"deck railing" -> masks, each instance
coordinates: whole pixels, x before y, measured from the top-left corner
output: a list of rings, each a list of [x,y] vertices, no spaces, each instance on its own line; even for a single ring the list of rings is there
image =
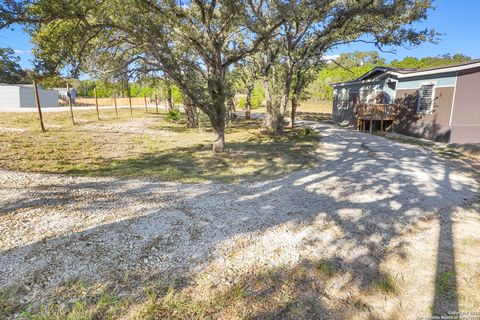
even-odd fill
[[[395,104],[360,104],[357,108],[355,113],[357,117],[360,117],[364,118],[369,117],[389,117],[397,115],[398,106]]]

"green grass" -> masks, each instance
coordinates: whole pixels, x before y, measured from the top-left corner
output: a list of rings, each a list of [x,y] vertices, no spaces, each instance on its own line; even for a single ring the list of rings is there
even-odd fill
[[[396,294],[399,290],[399,286],[397,282],[394,278],[389,275],[385,274],[383,274],[379,276],[379,277],[375,282],[375,287],[382,293],[386,295]]]
[[[297,266],[260,270],[254,274],[248,274],[236,279],[236,284],[227,286],[207,284],[201,285],[192,285],[187,276],[178,280],[167,279],[158,274],[133,274],[127,277],[120,272],[113,272],[110,279],[104,279],[101,283],[84,281],[76,279],[62,283],[48,291],[46,299],[38,303],[21,303],[21,298],[25,298],[25,291],[18,290],[24,286],[9,290],[8,301],[1,305],[4,311],[0,316],[7,318],[20,313],[23,319],[39,320],[56,319],[79,320],[110,319],[238,319],[276,318],[281,319],[314,319],[323,317],[327,309],[340,315],[346,310],[335,310],[318,300],[328,283],[336,274],[327,279],[318,271],[317,266],[324,264],[320,261],[307,261]]]
[[[68,112],[56,113],[45,113],[46,133],[41,133],[36,114],[0,113],[0,167],[13,170],[39,172],[72,174],[93,176],[138,177],[158,178],[163,180],[192,182],[213,180],[235,182],[255,180],[274,177],[296,170],[313,166],[318,160],[315,150],[319,139],[316,133],[302,134],[301,129],[287,129],[284,135],[273,137],[262,131],[261,121],[255,120],[239,120],[226,129],[226,152],[221,154],[213,154],[210,149],[215,136],[206,118],[202,118],[200,129],[190,129],[186,127],[183,117],[178,121],[167,121],[164,114],[146,114],[140,109],[135,109],[132,118],[128,109],[120,109],[118,119],[112,109],[103,109],[101,113],[101,120],[97,122],[95,110],[75,110],[77,125],[73,126]]]
[[[0,291],[0,319],[5,319],[9,315],[13,314],[21,309],[22,305],[19,298],[25,294],[25,290],[24,286],[16,285],[17,286],[12,286],[4,288]]]
[[[334,276],[337,271],[337,269],[327,260],[321,260],[317,263],[316,267],[316,271],[317,270],[319,274],[325,276],[329,278],[333,276]]]
[[[445,294],[449,292],[453,289],[453,285],[452,283],[455,278],[455,272],[451,271],[446,271],[441,274],[438,280],[437,286],[439,291],[441,294]]]

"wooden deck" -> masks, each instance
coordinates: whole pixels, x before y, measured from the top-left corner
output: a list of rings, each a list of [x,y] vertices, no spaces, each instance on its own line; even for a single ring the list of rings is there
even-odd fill
[[[356,109],[355,113],[356,121],[356,128],[361,131],[365,131],[367,126],[370,133],[372,133],[374,127],[379,125],[380,132],[389,131],[393,132],[397,120],[398,110],[398,106],[395,104],[360,104]]]

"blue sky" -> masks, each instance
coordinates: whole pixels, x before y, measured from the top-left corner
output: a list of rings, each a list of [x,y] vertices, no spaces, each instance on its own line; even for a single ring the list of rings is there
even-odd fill
[[[399,47],[394,48],[396,52],[395,54],[385,53],[380,54],[388,60],[397,59],[401,59],[407,56],[422,57],[439,55],[449,53],[453,54],[457,53],[461,53],[474,58],[480,58],[480,38],[477,31],[480,30],[480,0],[434,0],[435,10],[431,11],[427,20],[416,24],[417,28],[432,28],[442,34],[440,40],[437,44],[425,43],[410,49]],[[348,46],[343,46],[333,51],[332,54],[336,54],[344,52],[349,52],[357,50],[364,51],[376,49],[372,45],[356,43]]]
[[[434,28],[439,32],[445,34],[441,36],[440,42],[437,44],[426,43],[412,49],[398,48],[394,48],[397,54],[381,53],[388,60],[397,59],[401,59],[406,56],[413,56],[417,57],[434,56],[449,53],[461,53],[476,58],[480,58],[480,38],[477,31],[480,30],[480,0],[436,0],[434,3],[437,9],[430,13],[428,20],[416,25],[421,28]],[[29,36],[22,31],[21,27],[16,27],[14,31],[8,30],[0,30],[0,47],[10,47],[16,50],[17,54],[21,59],[21,65],[24,67],[32,67],[31,61],[32,57],[30,51],[32,47]],[[357,43],[347,46],[343,46],[336,49],[329,53],[331,55],[358,50],[374,50],[375,48],[370,45]]]

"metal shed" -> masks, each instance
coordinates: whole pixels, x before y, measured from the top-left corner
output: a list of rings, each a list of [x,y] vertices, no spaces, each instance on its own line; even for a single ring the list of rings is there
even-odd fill
[[[11,110],[21,108],[36,108],[34,90],[33,85],[17,84],[0,84],[0,110],[4,110],[6,109]],[[39,87],[38,89],[40,101],[42,107],[58,107],[58,92],[54,90],[46,90]]]

